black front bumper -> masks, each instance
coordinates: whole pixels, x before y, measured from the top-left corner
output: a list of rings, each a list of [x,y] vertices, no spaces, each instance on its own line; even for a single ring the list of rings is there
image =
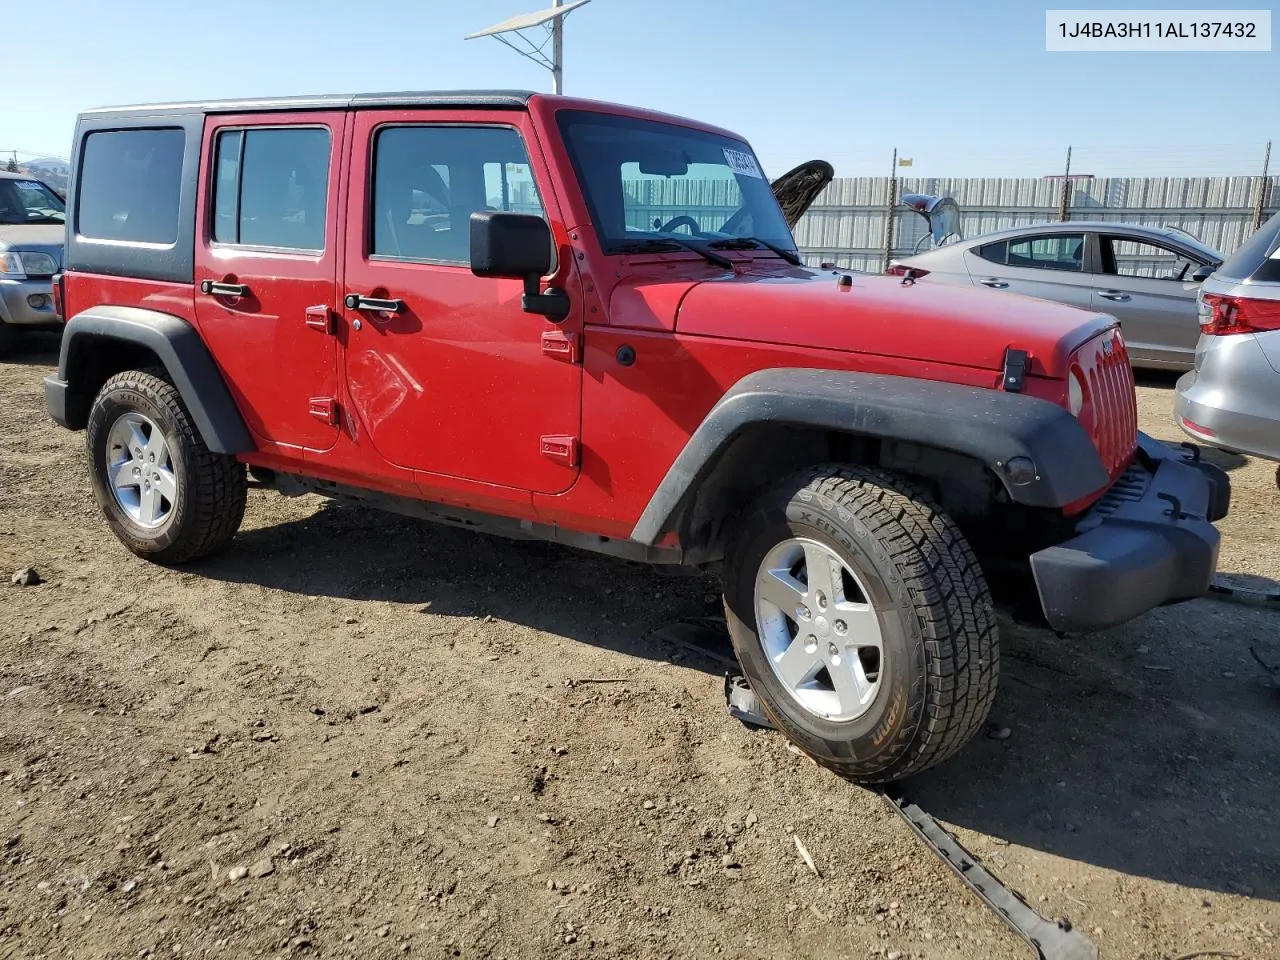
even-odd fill
[[[1216,569],[1220,537],[1212,522],[1226,515],[1230,499],[1230,481],[1225,471],[1198,459],[1198,455],[1139,435],[1139,447],[1132,465],[1077,525],[1077,537],[1032,554],[1030,562],[1048,625],[1061,632],[1089,632],[1120,624],[1156,606],[1191,599],[1206,593]]]

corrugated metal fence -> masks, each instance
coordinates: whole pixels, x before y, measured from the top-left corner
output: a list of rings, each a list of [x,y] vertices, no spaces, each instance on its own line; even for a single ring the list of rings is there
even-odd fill
[[[1074,183],[1069,196],[1069,219],[1111,221],[1178,227],[1229,256],[1251,235],[1259,187],[1263,187],[1263,222],[1280,208],[1280,177],[1237,177],[1101,178]],[[832,262],[843,268],[876,272],[882,271],[890,178],[835,178],[797,225],[794,235],[808,263]],[[963,238],[969,239],[997,229],[1059,220],[1063,181],[1040,178],[914,178],[898,180],[897,195],[912,193],[954,197],[960,209]],[[927,231],[923,218],[900,206],[895,212],[893,256],[909,256]]]

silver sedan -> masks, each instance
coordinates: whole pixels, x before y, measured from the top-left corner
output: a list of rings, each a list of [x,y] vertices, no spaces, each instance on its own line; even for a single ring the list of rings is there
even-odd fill
[[[1069,221],[1008,229],[952,243],[914,256],[892,261],[889,272],[903,275],[910,269],[918,281],[978,286],[1050,300],[1112,315],[1120,321],[1134,366],[1183,370],[1192,368],[1200,329],[1197,314],[1197,295],[1201,284],[1225,258],[1182,230],[1107,222]]]
[[[1205,283],[1200,306],[1201,337],[1194,370],[1179,379],[1175,404],[1175,418],[1184,431],[1196,439],[1229,450],[1280,461],[1280,213],[1275,215]]]

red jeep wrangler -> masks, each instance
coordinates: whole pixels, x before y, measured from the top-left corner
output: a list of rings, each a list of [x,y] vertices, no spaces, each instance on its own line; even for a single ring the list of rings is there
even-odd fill
[[[309,491],[507,536],[543,538],[649,563],[686,565],[722,574],[729,629],[744,672],[780,729],[821,762],[861,782],[900,779],[952,754],[981,728],[997,688],[999,643],[989,583],[1009,602],[1031,601],[1056,631],[1093,631],[1207,590],[1230,488],[1223,472],[1139,434],[1127,351],[1113,318],[1029,299],[807,269],[750,145],[726,130],[641,110],[524,92],[372,95],[170,105],[86,112],[77,122],[61,300],[67,321],[58,372],[45,383],[52,418],[86,433],[95,493],[115,534],[135,553],[165,564],[193,560],[225,547],[242,521],[248,469],[286,492]]]

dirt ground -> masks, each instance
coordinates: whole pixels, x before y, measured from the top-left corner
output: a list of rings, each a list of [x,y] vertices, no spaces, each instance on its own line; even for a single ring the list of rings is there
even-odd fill
[[[54,363],[50,345],[0,367],[0,957],[720,957],[1028,958],[1033,955],[936,862],[875,794],[842,782],[791,751],[777,733],[748,731],[724,713],[721,662],[671,642],[676,623],[719,613],[712,585],[553,546],[506,541],[254,490],[243,531],[225,555],[178,572],[132,558],[107,531],[88,491],[82,439],[45,419],[40,381]],[[1280,663],[1280,613],[1208,599],[1159,611],[1106,634],[1071,640],[1004,622],[1002,684],[994,715],[1008,739],[979,738],[956,759],[906,784],[907,791],[1045,917],[1067,917],[1110,958],[1280,957],[1280,695],[1248,650]],[[1220,567],[1261,584],[1280,580],[1280,501],[1272,465],[1225,456],[1236,486]],[[1169,440],[1172,378],[1143,379],[1143,428]],[[35,587],[8,586],[9,572],[31,564],[45,580]],[[819,877],[798,856],[794,836],[811,852]]]

